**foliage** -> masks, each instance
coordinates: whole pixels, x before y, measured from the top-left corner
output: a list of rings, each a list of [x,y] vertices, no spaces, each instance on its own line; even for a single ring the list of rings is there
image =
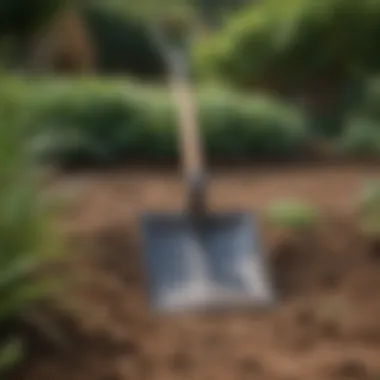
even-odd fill
[[[167,1],[147,0],[137,2],[133,1],[110,1],[104,2],[93,0],[82,0],[79,8],[99,49],[100,68],[103,72],[110,73],[124,72],[129,74],[162,76],[165,71],[162,57],[155,44],[155,26],[160,26],[171,36],[175,38],[183,38],[182,34],[189,32],[191,28],[201,26],[204,22],[213,23],[215,18],[221,18],[220,13],[229,12],[237,7],[239,3],[247,1],[243,0],[228,2],[216,2],[212,0],[198,0],[194,1],[184,0]]]
[[[380,111],[380,82],[378,77],[372,77],[367,80],[364,87],[361,98],[355,102],[355,106],[350,111],[346,125],[340,140],[339,148],[345,155],[364,157],[371,157],[375,158],[380,156]]]
[[[126,73],[130,75],[147,76],[162,76],[164,72],[164,67],[163,60],[150,38],[145,27],[141,22],[130,15],[121,14],[112,9],[103,9],[103,7],[86,5],[80,8],[80,12],[97,47],[97,63],[101,72],[114,74],[121,73]]]
[[[379,126],[375,121],[365,117],[352,117],[347,126],[345,131],[340,139],[338,147],[343,154],[347,156],[362,158],[373,158],[380,157],[380,131]]]
[[[268,218],[271,223],[290,229],[305,230],[314,226],[320,221],[320,216],[317,208],[310,204],[299,200],[288,199],[286,200],[279,201],[269,206],[267,212]]]
[[[121,14],[127,15],[131,15],[136,18],[148,23],[163,17],[171,16],[188,15],[191,8],[191,2],[187,0],[172,0],[168,1],[164,0],[141,0],[140,2],[130,1],[109,0],[107,3],[94,0],[87,0],[87,4],[102,5],[106,9],[110,9],[116,11]]]
[[[198,14],[202,17],[203,21],[209,25],[217,27],[228,15],[239,10],[243,6],[253,1],[249,0],[222,0],[224,1],[216,0],[194,0],[194,5],[198,11]]]
[[[366,234],[378,236],[380,233],[380,180],[370,180],[364,184],[361,190],[358,203],[357,204],[357,211],[359,219],[359,223],[361,228]]]
[[[238,12],[236,16],[229,20],[219,33],[201,39],[195,46],[194,56],[198,69],[198,73],[206,78],[213,77],[219,78],[232,83],[244,85],[248,85],[253,73],[256,75],[257,67],[266,65],[262,61],[268,55],[271,48],[268,39],[269,32],[264,25],[265,20],[259,12],[259,8],[253,8],[251,9]],[[255,60],[251,59],[254,51]]]
[[[93,5],[101,5],[100,9],[107,10],[118,13],[121,17],[125,17],[129,20],[133,19],[140,24],[149,32],[152,37],[155,33],[155,28],[160,26],[160,30],[165,32],[166,36],[177,42],[182,40],[193,26],[196,19],[195,9],[192,1],[186,0],[172,0],[168,1],[160,0],[143,0],[139,2],[131,1],[120,2],[119,0],[110,0],[106,2],[100,2],[92,0],[88,0],[86,4]]]
[[[175,159],[178,153],[176,111],[167,90],[118,81],[84,80],[77,81],[46,83],[39,82],[24,84],[23,94],[30,94],[24,98],[25,107],[33,109],[33,131],[36,135],[32,148],[40,157],[64,164],[93,163],[113,163],[130,159],[142,158],[147,159]],[[272,98],[263,96],[249,97],[230,93],[220,89],[204,88],[198,92],[200,123],[208,152],[212,157],[228,158],[269,158],[278,157],[287,158],[301,153],[308,137],[304,127],[303,119],[297,110]]]
[[[202,94],[200,100],[200,116],[206,140],[206,145],[211,155],[228,158],[274,158],[290,158],[302,152],[308,136],[304,128],[304,121],[300,114],[293,107],[267,96],[259,95],[249,97],[217,90],[209,90]]]
[[[380,123],[380,77],[371,77],[367,80],[366,84],[363,97],[356,107],[355,112],[361,116],[373,121],[378,124]]]
[[[26,316],[28,309],[36,301],[45,299],[51,290],[52,282],[45,278],[36,276],[37,270],[56,252],[48,220],[48,212],[39,199],[33,171],[29,164],[29,159],[26,147],[27,139],[26,129],[28,116],[21,111],[17,91],[5,91],[3,86],[0,97],[0,241],[0,324],[5,324],[22,316]],[[0,336],[0,372],[10,367],[19,359],[22,352],[20,337],[10,337],[12,341],[6,342],[4,336]]]
[[[5,374],[9,371],[15,366],[22,360],[23,351],[23,347],[22,342],[18,339],[14,339],[3,346],[0,350],[0,374]]]
[[[251,2],[251,0],[225,0],[221,1],[213,0],[143,0],[139,2],[129,1],[109,0],[107,3],[94,0],[82,0],[89,5],[102,5],[103,8],[115,11],[120,14],[131,16],[148,24],[153,22],[157,22],[165,20],[179,20],[186,24],[189,22],[214,22],[216,18],[222,18],[224,14],[234,11],[243,4]]]
[[[44,23],[48,19],[53,16],[58,9],[66,0],[1,0],[0,3],[0,34],[12,34],[25,36],[34,31]]]
[[[316,2],[312,0],[285,0],[280,2],[273,0],[265,0],[260,3],[248,6],[227,21],[221,31],[212,38],[199,45],[196,55],[200,71],[207,75],[214,71],[222,78],[236,84],[249,86],[261,78],[274,79],[292,86],[300,82],[304,82],[314,77],[318,77],[333,70],[348,74],[353,70],[379,70],[379,48],[375,41],[380,34],[380,2],[376,0],[355,1],[351,0],[323,0]]]

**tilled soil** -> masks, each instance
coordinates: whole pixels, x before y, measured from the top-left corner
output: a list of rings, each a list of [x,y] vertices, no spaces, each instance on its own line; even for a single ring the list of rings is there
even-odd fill
[[[63,176],[51,186],[59,191],[76,185],[77,195],[62,217],[59,225],[69,238],[70,248],[67,262],[59,266],[59,270],[75,280],[56,308],[65,309],[65,313],[56,318],[65,333],[65,338],[53,346],[36,348],[33,356],[15,378],[22,380],[156,380],[188,379],[201,380],[258,379],[263,380],[380,379],[380,251],[362,235],[350,215],[362,181],[377,175],[378,168],[348,167],[257,169],[246,168],[216,171],[210,190],[210,202],[214,209],[246,209],[255,212],[260,220],[263,251],[268,257],[280,298],[276,309],[258,313],[238,313],[226,315],[159,317],[148,313],[143,274],[140,261],[137,218],[140,211],[180,209],[183,202],[183,190],[176,174],[170,171],[156,171],[145,169]],[[291,236],[266,224],[262,211],[273,200],[290,197],[302,198],[317,203],[326,214],[326,219],[313,231]]]

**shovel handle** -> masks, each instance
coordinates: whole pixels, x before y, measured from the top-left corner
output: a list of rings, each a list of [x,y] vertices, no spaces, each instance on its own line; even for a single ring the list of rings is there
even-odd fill
[[[191,212],[200,212],[204,207],[204,195],[205,191],[204,170],[203,155],[197,117],[197,111],[191,87],[187,78],[186,60],[178,60],[172,69],[171,81],[172,93],[177,106],[179,119],[180,131],[180,144],[184,171],[188,186],[189,196],[189,207]]]

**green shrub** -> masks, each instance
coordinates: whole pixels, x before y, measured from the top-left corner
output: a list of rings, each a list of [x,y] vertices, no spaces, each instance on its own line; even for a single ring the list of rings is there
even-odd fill
[[[270,28],[265,15],[259,6],[254,8],[249,8],[239,12],[226,22],[219,32],[213,35],[202,38],[194,46],[194,58],[198,74],[204,78],[215,78],[223,80],[225,82],[245,87],[250,87],[260,74],[263,67],[266,67],[273,50],[270,39]]]
[[[371,157],[375,158],[380,156],[380,80],[376,77],[370,77],[364,83],[360,98],[357,100],[355,105],[347,116],[347,121],[340,140],[339,148],[345,155],[364,157]]]
[[[138,153],[144,138],[144,129],[142,125],[142,114],[131,94],[125,95],[117,89],[111,90],[106,87],[76,85],[62,88],[49,96],[49,100],[43,96],[37,106],[41,112],[37,118],[38,123],[35,127],[44,132],[36,143],[35,148],[54,161],[70,160],[96,162],[108,162],[130,156]]]
[[[14,339],[4,344],[0,349],[0,374],[6,374],[14,368],[18,364],[19,364],[22,359],[24,352],[22,342],[18,339]]]
[[[365,88],[364,93],[361,100],[357,105],[355,112],[361,116],[373,121],[374,122],[380,124],[380,77],[371,77],[367,80]]]
[[[67,83],[55,83],[54,89],[47,90],[47,85],[43,85],[43,89],[35,90],[41,84],[31,85],[29,92],[35,96],[28,106],[34,109],[34,131],[38,133],[33,143],[34,152],[42,158],[65,164],[84,163],[113,163],[135,158],[154,159],[175,159],[178,153],[177,132],[177,114],[171,98],[165,90],[115,82],[78,81]],[[245,97],[215,89],[203,89],[198,95],[200,123],[210,157],[235,158],[285,158],[302,153],[308,137],[303,124],[303,119],[297,110],[274,99],[265,96]],[[37,91],[44,95],[35,97]]]
[[[82,8],[81,13],[87,25],[97,51],[97,63],[102,73],[124,73],[128,75],[135,75],[143,77],[162,77],[165,71],[163,59],[157,49],[153,44],[151,39],[147,34],[147,28],[135,19],[127,15],[126,12],[118,13],[114,10],[101,6],[89,5]]]
[[[6,325],[21,318],[27,318],[29,309],[37,301],[46,299],[52,289],[52,282],[44,277],[37,277],[37,272],[46,261],[51,258],[53,253],[57,252],[50,228],[48,211],[40,200],[33,170],[30,165],[26,147],[27,134],[25,128],[28,117],[23,111],[18,100],[17,91],[4,93],[1,90],[0,99],[0,180],[1,184],[0,193],[0,326]],[[22,352],[22,336],[14,336],[0,336],[0,374],[9,369],[20,359]]]
[[[359,219],[360,228],[367,234],[372,235],[379,236],[380,232],[380,184],[379,180],[371,180],[364,184],[360,192],[358,202],[356,208]]]
[[[269,221],[274,224],[288,229],[305,230],[315,226],[319,222],[320,218],[318,209],[314,206],[306,202],[290,199],[292,200],[284,200],[276,202],[268,207],[267,214]]]
[[[201,94],[200,102],[200,117],[205,136],[207,149],[211,156],[230,158],[288,158],[298,154],[304,149],[307,136],[305,131],[302,117],[295,109],[272,98],[265,96],[246,97],[226,92],[208,90]]]
[[[321,0],[317,3],[313,0],[284,0],[280,2],[271,0],[264,0],[250,5],[241,11],[232,15],[218,33],[196,46],[197,65],[200,72],[204,72],[206,76],[216,73],[223,80],[241,86],[251,88],[253,83],[264,80],[275,81],[294,89],[297,84],[304,84],[332,72],[349,73],[352,69],[366,72],[378,70],[380,66],[379,55],[379,48],[375,41],[380,34],[380,3],[372,0],[355,1],[349,0]]]
[[[339,142],[339,148],[341,152],[347,156],[367,158],[374,158],[380,156],[380,129],[378,124],[368,118],[356,117],[350,120]]]

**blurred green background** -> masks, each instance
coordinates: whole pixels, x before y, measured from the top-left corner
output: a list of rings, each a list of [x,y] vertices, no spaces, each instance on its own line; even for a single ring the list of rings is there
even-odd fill
[[[201,110],[200,120],[210,157],[264,159],[306,158],[312,152],[318,156],[325,153],[318,150],[322,142],[333,156],[377,157],[379,150],[378,125],[380,93],[378,76],[379,58],[380,1],[322,0],[318,2],[307,0],[262,1],[220,2],[205,1],[192,2],[191,12],[184,5],[184,1],[159,3],[160,8],[181,22],[196,19],[199,31],[191,47],[190,61]],[[29,2],[28,18],[23,1],[2,1],[3,35],[3,71],[1,92],[19,91],[20,109],[30,114],[30,131],[33,150],[38,158],[52,160],[58,164],[105,164],[136,158],[155,158],[172,159],[176,157],[175,112],[165,85],[166,72],[163,58],[149,32],[157,14],[154,1],[138,5],[132,3],[83,1]],[[34,77],[43,73],[44,79]]]
[[[333,156],[377,157],[380,145],[377,131],[380,88],[378,79],[379,59],[377,38],[380,26],[380,1],[322,0],[318,2],[307,0],[262,1],[220,2],[205,1],[192,2],[191,13],[182,1],[159,4],[161,10],[182,10],[181,19],[173,12],[180,22],[196,18],[199,31],[191,47],[190,61],[201,110],[200,120],[210,157],[264,159],[306,158],[312,152],[318,156],[321,140]],[[4,20],[2,34],[2,54],[3,70],[1,92],[19,91],[20,109],[29,113],[33,150],[38,158],[52,160],[58,164],[105,164],[136,158],[153,158],[174,159],[177,154],[175,131],[175,112],[165,85],[166,72],[163,58],[149,32],[157,14],[154,1],[138,5],[126,2],[64,1],[47,2],[34,0],[28,3],[27,14],[23,1],[1,1],[1,14]]]

